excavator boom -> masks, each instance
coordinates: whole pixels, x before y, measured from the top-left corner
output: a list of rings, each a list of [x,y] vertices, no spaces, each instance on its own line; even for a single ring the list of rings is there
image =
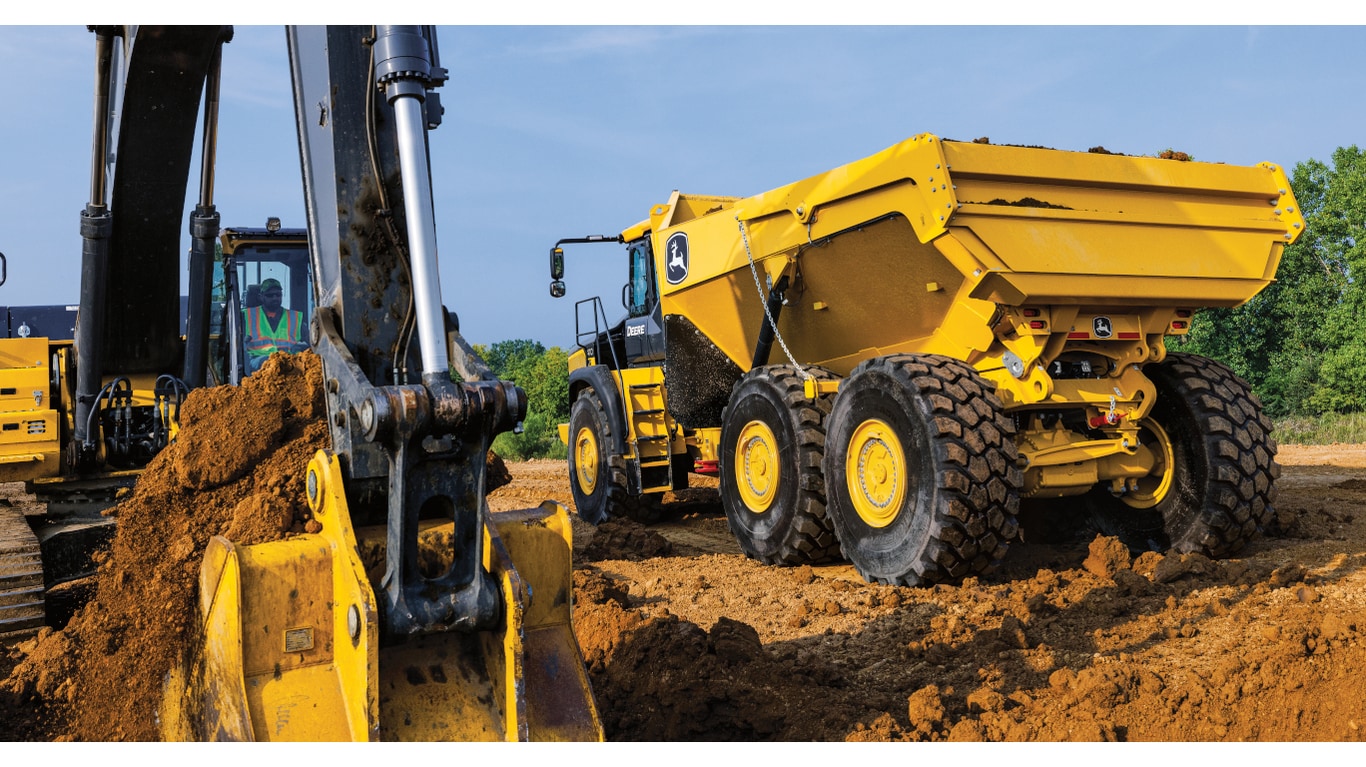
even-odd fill
[[[315,309],[309,323],[309,345],[321,359],[331,445],[302,467],[313,521],[306,532],[249,545],[218,535],[209,541],[199,575],[200,642],[190,647],[169,675],[158,720],[167,739],[283,740],[602,739],[602,731],[571,624],[571,540],[567,511],[551,501],[535,509],[490,514],[485,497],[485,461],[492,437],[521,423],[528,408],[523,390],[490,375],[460,336],[441,301],[427,139],[443,112],[434,90],[444,82],[433,28],[418,26],[288,27],[287,36],[306,206]],[[113,446],[99,420],[128,387],[110,375],[160,375],[180,394],[204,384],[214,244],[220,233],[213,195],[218,73],[231,27],[97,27],[97,103],[90,200],[82,214],[83,286],[74,368],[68,466],[87,473],[105,465]],[[181,340],[177,319],[180,230],[201,100],[204,106],[199,199],[188,220],[192,241],[187,334]],[[174,439],[174,423],[157,438]]]

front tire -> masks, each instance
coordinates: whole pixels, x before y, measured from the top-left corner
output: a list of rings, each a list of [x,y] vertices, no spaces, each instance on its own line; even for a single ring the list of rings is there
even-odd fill
[[[631,495],[628,489],[625,458],[613,452],[611,422],[596,391],[590,388],[581,393],[571,410],[569,429],[568,465],[571,494],[580,517],[586,522],[597,525],[613,517],[624,517],[645,524],[652,524],[663,516],[660,495]]]
[[[824,464],[831,518],[846,556],[866,581],[920,587],[981,572],[1005,555],[1009,544],[1018,538],[1017,516],[1021,481],[1013,425],[991,387],[965,362],[934,355],[900,355],[871,359],[859,365],[839,390],[831,413]]]
[[[1143,435],[1152,439],[1161,474],[1141,483],[1138,498],[1114,497],[1101,487],[1087,495],[1098,530],[1115,534],[1133,550],[1169,549],[1179,553],[1197,552],[1213,558],[1226,557],[1240,551],[1259,529],[1275,532],[1274,483],[1280,472],[1271,423],[1247,384],[1226,366],[1211,359],[1189,354],[1170,354],[1164,362],[1145,368],[1159,393]]]
[[[721,495],[730,528],[745,555],[765,563],[792,565],[820,563],[839,557],[839,546],[825,512],[825,488],[821,473],[826,420],[831,409],[828,395],[810,401],[804,394],[802,377],[794,366],[776,365],[753,369],[736,383],[723,416],[720,463]],[[833,380],[836,376],[825,370],[808,366],[805,371],[818,379]]]

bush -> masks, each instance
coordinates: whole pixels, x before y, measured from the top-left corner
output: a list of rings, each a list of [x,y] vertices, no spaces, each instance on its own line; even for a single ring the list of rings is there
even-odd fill
[[[535,341],[521,339],[497,342],[491,346],[475,345],[475,350],[484,360],[492,372],[500,378],[517,384],[527,395],[528,409],[521,434],[507,432],[496,437],[491,449],[501,457],[516,460],[539,458],[564,459],[567,455],[567,448],[558,438],[558,424],[567,422],[569,417],[567,353],[558,347],[547,348]]]

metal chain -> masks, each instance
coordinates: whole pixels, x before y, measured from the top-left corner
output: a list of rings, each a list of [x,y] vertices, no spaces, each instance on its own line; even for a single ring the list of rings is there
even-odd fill
[[[777,327],[768,307],[768,302],[758,276],[756,263],[752,254],[744,222],[736,215],[736,219],[759,297],[767,320],[772,328],[781,348],[793,366],[804,380],[810,380],[814,379],[795,358],[790,351]]]

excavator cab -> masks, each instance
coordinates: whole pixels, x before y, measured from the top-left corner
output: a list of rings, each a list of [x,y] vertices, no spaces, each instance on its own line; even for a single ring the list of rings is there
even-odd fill
[[[214,265],[214,282],[210,314],[209,376],[217,383],[238,383],[254,370],[248,351],[254,325],[260,321],[251,315],[262,303],[262,285],[272,281],[272,286],[281,291],[280,309],[285,313],[284,321],[299,329],[291,335],[299,344],[280,350],[290,352],[300,351],[309,347],[307,323],[314,311],[313,276],[306,229],[281,227],[279,218],[270,217],[264,227],[224,227],[219,237],[219,253]]]

